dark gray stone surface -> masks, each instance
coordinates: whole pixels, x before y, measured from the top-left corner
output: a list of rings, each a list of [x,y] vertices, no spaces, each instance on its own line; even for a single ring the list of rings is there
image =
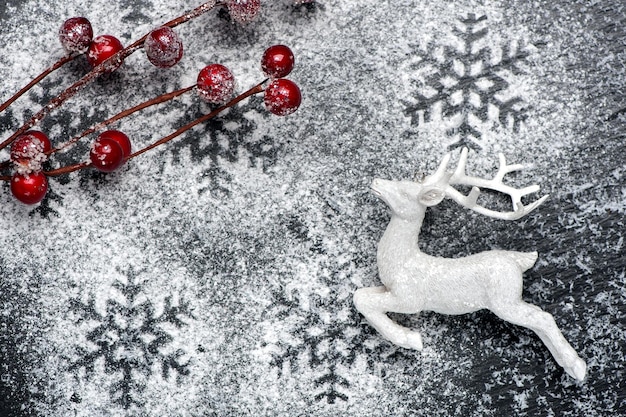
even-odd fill
[[[621,2],[401,1],[321,2],[309,7],[281,0],[265,2],[261,19],[243,28],[233,24],[224,11],[213,11],[180,27],[187,54],[178,67],[164,71],[151,67],[141,52],[132,55],[118,72],[92,84],[39,124],[57,144],[97,122],[153,96],[194,83],[199,68],[216,61],[231,67],[241,92],[263,79],[258,62],[265,47],[282,42],[294,49],[298,66],[290,76],[302,88],[304,103],[296,114],[281,119],[266,113],[261,97],[254,97],[171,143],[135,159],[117,173],[104,175],[87,170],[51,180],[50,196],[38,207],[26,207],[13,200],[6,184],[0,196],[0,416],[210,416],[214,415],[583,416],[626,415],[624,364],[626,353],[626,261],[624,256],[626,76],[624,27],[626,14]],[[495,172],[498,151],[512,162],[533,163],[535,169],[513,176],[513,184],[539,183],[551,198],[535,212],[516,223],[487,219],[447,201],[428,212],[421,237],[423,251],[451,258],[494,248],[539,252],[539,262],[525,274],[525,299],[553,314],[564,335],[589,365],[587,380],[578,384],[564,373],[535,334],[483,311],[458,317],[426,313],[417,317],[393,315],[394,319],[422,331],[425,347],[422,353],[403,349],[384,341],[353,309],[351,298],[355,288],[377,285],[375,247],[389,218],[388,210],[367,190],[373,177],[404,178],[432,170],[447,150],[456,158],[461,144],[471,147],[469,170],[482,176]],[[95,34],[112,33],[128,44],[159,24],[198,5],[192,2],[174,5],[165,1],[72,0],[68,2],[11,1],[0,4],[0,100],[4,100],[63,54],[55,34],[64,19],[81,14],[92,20]],[[136,149],[166,135],[209,109],[191,95],[134,116],[115,126],[129,134]],[[82,58],[55,73],[0,115],[2,140],[88,68]],[[88,142],[52,159],[52,167],[85,160]]]

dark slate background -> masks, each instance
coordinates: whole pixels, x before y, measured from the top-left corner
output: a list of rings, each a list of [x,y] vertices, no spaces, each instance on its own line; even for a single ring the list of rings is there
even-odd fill
[[[244,28],[233,24],[221,9],[179,27],[187,55],[177,67],[163,72],[150,66],[140,52],[131,56],[117,73],[98,81],[39,124],[56,143],[117,112],[159,94],[194,83],[198,69],[217,61],[233,69],[240,92],[262,80],[258,60],[266,46],[287,43],[296,53],[297,67],[290,77],[302,87],[304,102],[298,113],[281,119],[267,114],[260,97],[254,97],[166,146],[132,161],[118,173],[106,175],[85,171],[52,180],[49,196],[37,207],[26,207],[13,200],[6,185],[0,195],[0,416],[424,415],[433,416],[464,415],[593,416],[626,415],[624,364],[626,352],[626,262],[624,258],[625,168],[625,10],[621,2],[403,1],[322,2],[297,6],[286,0],[266,1],[260,19]],[[420,237],[423,251],[450,258],[495,248],[539,251],[537,266],[526,273],[524,299],[552,313],[563,333],[589,365],[587,380],[579,384],[565,374],[533,332],[501,321],[488,311],[453,317],[425,312],[418,317],[392,315],[396,320],[423,332],[425,351],[414,352],[391,345],[372,330],[351,305],[354,289],[378,284],[374,251],[389,218],[387,208],[367,191],[372,178],[408,178],[433,169],[446,151],[456,160],[461,145],[471,147],[469,170],[487,176],[496,170],[497,152],[504,152],[510,162],[534,163],[534,170],[511,176],[515,185],[538,183],[551,198],[535,212],[515,223],[486,219],[447,201],[429,211]],[[157,25],[198,5],[194,2],[75,0],[60,4],[19,0],[0,3],[0,83],[3,101],[62,54],[55,34],[63,20],[76,14],[89,17],[97,34],[111,32],[127,44]],[[192,95],[129,118],[116,127],[126,131],[138,148],[210,110]],[[45,80],[0,116],[0,134],[4,137],[88,68],[81,58]],[[83,160],[88,142],[52,160],[52,166]]]

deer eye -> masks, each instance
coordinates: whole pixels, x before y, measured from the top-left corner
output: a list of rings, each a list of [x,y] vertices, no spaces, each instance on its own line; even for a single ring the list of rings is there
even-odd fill
[[[439,194],[439,192],[435,190],[429,190],[423,195],[428,199],[434,199],[438,198]]]

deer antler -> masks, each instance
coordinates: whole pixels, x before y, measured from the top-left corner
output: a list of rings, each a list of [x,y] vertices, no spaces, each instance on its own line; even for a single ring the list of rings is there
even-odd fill
[[[453,173],[445,172],[451,154],[445,156],[438,170],[433,176],[443,180],[447,177],[445,194],[461,205],[489,217],[507,220],[516,220],[531,212],[547,199],[548,195],[542,197],[531,204],[525,205],[521,202],[521,198],[529,194],[539,191],[540,187],[536,184],[519,189],[510,186],[503,183],[503,179],[506,174],[524,169],[525,165],[519,164],[507,165],[503,154],[499,154],[499,168],[494,178],[489,180],[466,175],[466,165],[468,154],[468,148],[463,148],[458,165]],[[500,212],[492,210],[477,204],[477,200],[480,194],[480,188],[484,188],[494,190],[510,196],[514,211],[506,212]],[[454,184],[473,186],[470,193],[466,196],[454,188]]]

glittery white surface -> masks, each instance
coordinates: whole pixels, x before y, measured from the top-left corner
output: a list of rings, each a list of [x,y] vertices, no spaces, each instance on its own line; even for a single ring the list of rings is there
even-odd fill
[[[401,1],[321,1],[314,7],[294,7],[289,0],[266,1],[260,19],[242,28],[216,9],[178,28],[187,53],[179,65],[166,71],[153,67],[140,52],[132,55],[115,75],[92,84],[39,125],[57,143],[121,110],[162,93],[193,84],[202,66],[218,61],[233,70],[240,93],[263,79],[258,62],[265,48],[275,43],[289,44],[296,56],[296,67],[289,77],[301,86],[304,101],[298,113],[282,118],[267,114],[258,96],[172,142],[133,160],[118,173],[103,175],[88,170],[52,180],[48,199],[36,208],[16,203],[5,184],[0,191],[0,416],[151,416],[260,415],[589,416],[626,415],[624,364],[626,356],[626,266],[623,237],[626,206],[624,116],[626,82],[624,28],[626,17],[621,2]],[[469,169],[480,175],[495,172],[498,151],[512,161],[533,163],[535,168],[513,178],[516,183],[538,182],[551,199],[528,217],[515,223],[486,219],[446,201],[427,215],[421,238],[423,251],[451,258],[494,248],[539,251],[538,264],[526,273],[524,298],[553,314],[566,338],[589,364],[588,379],[580,384],[565,375],[533,332],[505,323],[486,311],[457,317],[426,313],[417,317],[393,316],[404,324],[422,330],[424,352],[401,349],[380,338],[355,311],[351,299],[355,288],[377,285],[375,249],[389,218],[385,205],[368,192],[372,178],[412,178],[416,172],[429,172],[464,130],[454,125],[474,128]],[[199,5],[193,2],[96,0],[57,2],[11,0],[0,3],[0,102],[4,100],[64,53],[57,39],[58,28],[69,16],[84,15],[92,21],[95,34],[114,34],[127,44],[155,26]],[[115,126],[130,135],[136,149],[168,134],[209,109],[191,95],[131,117]],[[2,140],[87,68],[79,59],[48,78],[0,116]],[[53,166],[84,160],[87,143],[52,160]],[[447,89],[437,91],[432,73],[445,73]],[[506,88],[492,94],[487,80],[502,82]],[[426,109],[417,110],[427,97],[436,97]],[[456,93],[455,85],[468,86],[468,94]]]

